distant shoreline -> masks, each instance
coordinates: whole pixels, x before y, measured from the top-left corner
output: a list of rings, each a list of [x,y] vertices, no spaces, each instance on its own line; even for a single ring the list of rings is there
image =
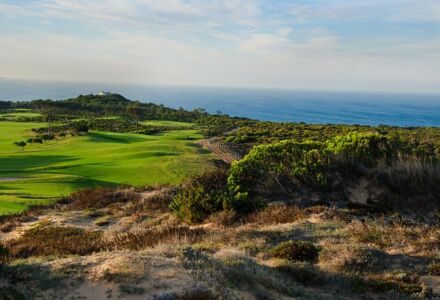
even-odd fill
[[[86,94],[95,93],[100,90],[110,90],[123,95],[129,99],[160,104],[174,108],[182,107],[189,110],[196,108],[204,108],[211,113],[221,112],[234,116],[246,117],[259,120],[281,122],[301,122],[319,124],[347,124],[378,125],[383,124],[399,126],[440,126],[440,95],[422,94],[368,93],[363,92],[307,91],[276,90],[266,89],[220,88],[203,88],[125,85],[94,83],[76,83],[37,81],[23,81],[6,79],[0,82],[0,100],[23,101],[37,99],[50,99],[57,100],[75,97],[80,94]]]

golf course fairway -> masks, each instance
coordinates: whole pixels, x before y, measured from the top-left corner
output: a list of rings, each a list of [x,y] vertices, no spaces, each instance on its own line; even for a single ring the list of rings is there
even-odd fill
[[[17,141],[25,141],[32,136],[31,128],[45,127],[46,123],[13,122],[3,120],[0,124],[0,214],[8,214],[21,211],[32,204],[44,204],[78,189],[99,186],[112,186],[124,184],[137,185],[148,185],[160,183],[178,183],[189,175],[197,173],[210,165],[212,155],[196,142],[203,137],[194,129],[174,130],[155,135],[145,135],[130,133],[116,133],[96,131],[90,131],[86,135],[61,138],[41,144],[28,144],[22,150],[13,143]]]

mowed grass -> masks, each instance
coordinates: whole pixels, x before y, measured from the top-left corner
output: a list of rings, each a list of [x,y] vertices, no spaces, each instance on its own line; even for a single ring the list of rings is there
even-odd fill
[[[175,121],[161,120],[150,120],[148,121],[143,121],[142,124],[152,126],[163,126],[172,128],[173,127],[184,127],[188,128],[193,127],[197,124],[192,123],[188,123]]]
[[[8,120],[9,121],[13,121],[18,119],[22,117],[29,118],[39,117],[42,115],[41,114],[33,112],[29,110],[23,109],[18,109],[16,110],[10,110],[10,112],[5,113],[1,113],[0,116],[1,117]]]
[[[25,140],[32,135],[31,128],[42,127],[46,124],[36,123],[12,122],[0,122],[0,214],[13,213],[24,209],[30,204],[38,204],[50,202],[59,197],[78,189],[97,186],[112,186],[124,184],[139,185],[162,183],[178,183],[189,175],[199,172],[211,165],[212,155],[203,149],[195,142],[203,136],[193,129],[171,131],[158,135],[150,135],[127,134],[92,131],[84,136],[69,137],[48,142],[42,145],[29,145],[22,151],[12,143],[16,141]]]

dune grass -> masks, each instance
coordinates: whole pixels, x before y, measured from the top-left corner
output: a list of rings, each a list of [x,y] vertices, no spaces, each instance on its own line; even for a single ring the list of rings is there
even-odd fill
[[[201,148],[195,141],[202,137],[197,131],[192,129],[171,131],[158,135],[142,135],[127,133],[116,133],[93,131],[84,136],[69,137],[47,142],[41,145],[27,145],[22,152],[13,142],[25,140],[32,135],[30,128],[45,126],[43,124],[35,123],[13,122],[0,122],[0,215],[24,210],[29,204],[47,203],[60,196],[82,188],[100,186],[112,186],[124,184],[139,185],[162,183],[177,183],[187,176],[200,171],[209,165],[212,156]]]

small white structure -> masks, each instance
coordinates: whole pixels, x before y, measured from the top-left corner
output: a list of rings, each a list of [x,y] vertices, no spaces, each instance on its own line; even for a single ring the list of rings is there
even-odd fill
[[[106,96],[112,94],[109,92],[101,91],[96,94],[99,96]]]

